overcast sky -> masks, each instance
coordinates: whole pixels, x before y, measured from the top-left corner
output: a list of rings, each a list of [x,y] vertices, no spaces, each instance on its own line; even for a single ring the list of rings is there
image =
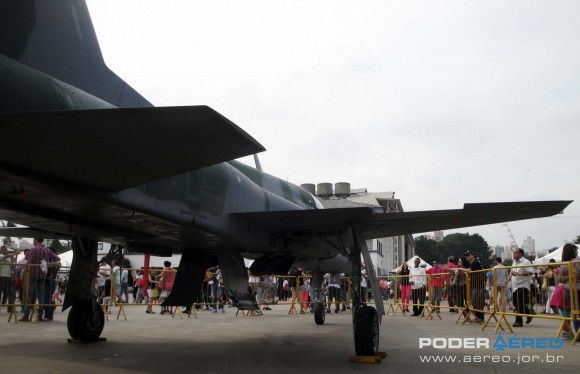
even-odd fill
[[[395,191],[405,210],[459,209],[467,202],[545,200],[579,200],[580,170],[577,141],[580,137],[580,1],[340,1],[250,1],[229,1],[87,0],[107,65],[156,106],[208,105],[239,125],[268,149],[259,156],[265,171],[294,183],[349,182],[352,188],[366,187],[371,192]],[[510,223],[510,227],[519,246],[527,235],[535,239],[537,249],[557,247],[580,236],[580,202],[575,202],[559,217]],[[499,224],[458,230],[462,232],[480,233],[491,246],[510,242],[505,227]]]

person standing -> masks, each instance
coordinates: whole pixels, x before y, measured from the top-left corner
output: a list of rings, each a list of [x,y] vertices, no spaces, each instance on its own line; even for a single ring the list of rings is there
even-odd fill
[[[112,260],[111,264],[112,266],[111,273],[113,282],[111,282],[113,285],[113,292],[111,292],[111,297],[113,297],[115,301],[111,304],[116,304],[121,303],[121,269],[117,260]]]
[[[47,264],[47,270],[45,280],[43,300],[42,304],[45,304],[44,311],[44,316],[43,321],[52,321],[53,319],[54,311],[56,307],[48,305],[53,303],[52,297],[56,288],[57,284],[57,279],[58,271],[61,265],[60,261],[52,261]],[[57,255],[55,249],[51,247],[47,248],[55,255]]]
[[[505,312],[507,303],[507,278],[508,272],[502,262],[502,257],[495,257],[496,264],[494,267],[494,274],[496,283],[497,293],[494,297],[495,297],[497,301],[496,303],[498,307],[501,312]],[[493,287],[492,290],[493,293]]]
[[[105,258],[101,258],[98,274],[98,291],[99,299],[102,303],[102,296],[104,289],[106,280],[110,278],[111,274],[111,268]]]
[[[470,305],[476,318],[476,322],[480,323],[484,322],[484,315],[483,311],[485,306],[485,294],[486,274],[483,270],[481,263],[477,260],[474,252],[470,250],[464,254],[470,267],[459,270],[469,272],[470,287],[471,291]]]
[[[556,272],[554,271],[554,267],[553,263],[555,263],[555,259],[550,259],[548,268],[546,272],[544,273],[543,277],[546,282],[548,287],[546,291],[547,297],[543,314],[554,314],[554,312],[550,305],[552,301],[552,297],[555,291],[556,285]]]
[[[413,311],[412,316],[419,316],[423,313],[425,298],[425,289],[427,277],[426,273],[424,268],[420,267],[420,260],[417,256],[414,261],[414,267],[410,271],[410,284],[412,289]]]
[[[120,287],[121,301],[123,303],[128,303],[129,297],[128,286],[129,288],[129,273],[128,269],[124,268],[122,268],[121,273],[121,289]],[[124,300],[122,297],[124,294]]]
[[[447,260],[447,264],[445,265],[444,269],[447,274],[444,279],[445,281],[445,286],[447,294],[448,304],[451,313],[458,313],[456,308],[457,304],[457,292],[456,285],[452,280],[455,276],[455,271],[458,267],[454,262],[454,256],[449,256]]]
[[[562,262],[569,262],[571,263],[561,265],[560,276],[561,283],[563,284],[563,289],[562,316],[566,318],[573,317],[571,313],[572,309],[576,309],[578,305],[573,305],[571,295],[573,288],[571,288],[571,281],[573,278],[570,272],[573,268],[576,275],[576,291],[579,297],[580,295],[580,262],[578,262],[578,247],[570,242],[564,245],[562,253]],[[565,339],[571,339],[574,335],[574,331],[577,331],[580,327],[580,321],[575,319],[573,322],[574,329],[570,330],[566,325],[564,329],[567,333],[561,336]]]
[[[513,266],[516,266],[510,271],[513,293],[512,300],[518,314],[513,327],[523,327],[523,318],[522,314],[531,314],[531,311],[529,307],[530,290],[530,286],[533,274],[530,267],[526,267],[532,263],[524,257],[524,252],[520,247],[512,251],[513,260]],[[525,323],[528,324],[532,321],[532,317],[528,316]]]
[[[412,286],[410,284],[409,273],[410,275],[410,270],[406,262],[402,264],[400,271],[396,274],[398,275],[397,279],[398,279],[400,285],[401,297],[401,302],[403,311],[409,312],[409,304],[411,293]]]
[[[171,266],[171,261],[164,261],[164,267],[162,271],[161,280],[160,278],[161,287],[159,287],[161,290],[159,296],[159,303],[161,304],[165,301],[171,292],[174,282],[176,274],[175,270]],[[172,314],[172,307],[164,306],[162,305],[160,314],[168,313]]]
[[[30,318],[29,318],[31,307],[36,302],[37,298],[40,304],[42,304],[44,299],[45,283],[47,268],[47,263],[54,262],[59,262],[60,258],[49,249],[43,245],[43,239],[34,237],[33,242],[34,247],[27,251],[25,255],[27,262],[27,272],[28,276],[24,283],[28,282],[28,297],[23,317],[18,321],[23,322],[30,322]],[[44,310],[43,306],[39,306],[38,311],[38,321],[44,321],[43,316]]]
[[[463,316],[467,318],[468,311],[466,308],[466,287],[467,282],[466,271],[462,271],[461,269],[469,269],[469,263],[465,257],[458,258],[458,265],[455,271],[455,276],[451,281],[455,291],[455,299],[457,310],[461,309]]]
[[[15,279],[15,267],[17,252],[9,253],[6,245],[2,245],[0,248],[0,293],[4,292],[7,296],[8,305],[8,312],[11,313],[13,309],[15,301],[15,285],[13,280]]]
[[[426,271],[426,274],[430,275],[431,293],[430,297],[435,306],[439,307],[441,301],[443,297],[443,269],[439,265],[438,260],[432,260],[432,267]],[[435,312],[439,313],[439,308],[435,308]]]
[[[340,281],[341,283],[340,274],[338,273],[331,273],[329,277],[328,292],[328,300],[327,313],[331,313],[331,304],[334,299],[335,305],[335,313],[340,313],[340,306],[341,300],[340,296],[341,286]]]

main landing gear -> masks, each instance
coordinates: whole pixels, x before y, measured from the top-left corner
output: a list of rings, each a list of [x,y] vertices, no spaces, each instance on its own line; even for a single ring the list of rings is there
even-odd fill
[[[314,318],[316,325],[320,325],[324,324],[325,320],[325,312],[326,314],[324,302],[318,301],[316,301],[314,307]]]
[[[71,307],[67,321],[67,325],[69,333],[72,339],[84,342],[91,342],[98,341],[104,327],[105,320],[103,311],[95,298],[93,289],[94,285],[95,271],[97,267],[97,251],[98,245],[97,241],[84,238],[74,237],[72,245],[74,256],[69,276],[69,280],[63,307],[63,311]]]
[[[351,263],[352,309],[353,307],[353,331],[355,346],[355,351],[357,356],[380,356],[383,354],[378,351],[379,345],[380,319],[385,313],[382,299],[378,287],[378,283],[374,269],[362,231],[355,229],[353,231],[354,247],[349,253],[349,259]],[[362,274],[361,253],[365,259],[367,274],[372,288],[376,309],[361,302],[360,285]]]
[[[357,356],[374,356],[378,353],[380,325],[376,308],[364,305],[357,310],[354,325],[354,329],[355,351]]]
[[[94,298],[82,300],[75,303],[70,310],[67,321],[67,325],[69,333],[72,339],[84,342],[93,342],[98,340],[104,327],[105,320],[103,310]]]

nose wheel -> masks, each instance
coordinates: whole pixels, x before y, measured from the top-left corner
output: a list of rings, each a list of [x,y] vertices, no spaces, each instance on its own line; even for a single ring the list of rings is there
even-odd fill
[[[317,302],[315,303],[314,312],[314,318],[316,325],[320,325],[324,324],[325,320],[325,306],[323,302]]]

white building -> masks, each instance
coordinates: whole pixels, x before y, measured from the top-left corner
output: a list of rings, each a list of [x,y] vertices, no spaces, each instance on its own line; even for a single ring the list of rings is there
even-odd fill
[[[312,184],[303,184],[302,187],[308,190],[318,198],[323,206],[328,209],[337,208],[368,207],[387,213],[403,212],[403,208],[399,199],[395,199],[394,192],[388,192],[370,193],[365,189],[350,189],[350,183],[337,183],[334,186],[330,183],[319,183],[315,192],[315,186]],[[386,275],[393,269],[399,266],[414,255],[415,242],[411,235],[402,235],[400,236],[368,240],[367,244],[377,275]]]
[[[522,248],[524,251],[525,255],[534,256],[536,256],[535,244],[535,240],[528,236],[527,238],[523,240]]]
[[[433,234],[427,233],[420,234],[417,236],[423,236],[427,239],[434,240],[438,242],[442,241],[444,237],[444,231],[442,230],[438,230],[440,231],[434,231]]]

